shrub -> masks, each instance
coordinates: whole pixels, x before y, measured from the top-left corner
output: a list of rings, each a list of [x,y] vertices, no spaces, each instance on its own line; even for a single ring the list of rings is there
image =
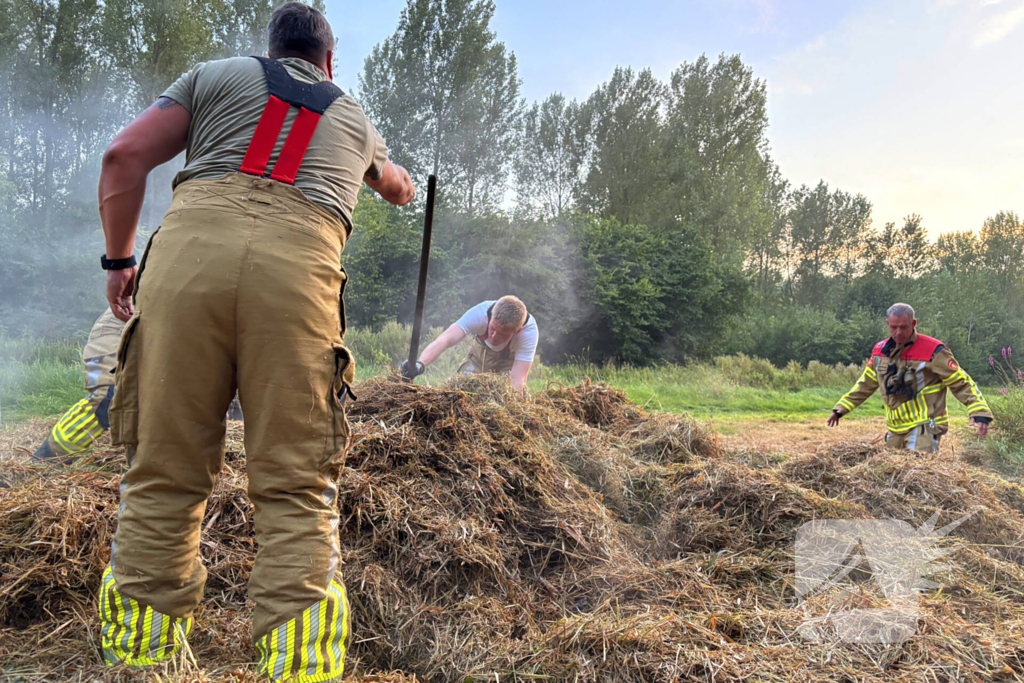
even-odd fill
[[[741,353],[730,356],[719,356],[714,359],[714,367],[729,381],[737,385],[758,388],[795,391],[810,387],[846,387],[853,384],[859,376],[861,367],[856,364],[848,364],[838,363],[832,366],[813,360],[809,362],[806,368],[796,361],[791,361],[781,370],[768,360],[748,356]]]

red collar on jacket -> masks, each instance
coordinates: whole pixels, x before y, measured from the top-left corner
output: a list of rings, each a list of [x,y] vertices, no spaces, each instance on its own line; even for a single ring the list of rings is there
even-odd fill
[[[906,346],[900,356],[901,359],[911,361],[930,361],[936,353],[944,344],[935,338],[915,333],[911,343]],[[872,352],[872,356],[889,356],[895,348],[895,341],[891,337],[876,344]]]

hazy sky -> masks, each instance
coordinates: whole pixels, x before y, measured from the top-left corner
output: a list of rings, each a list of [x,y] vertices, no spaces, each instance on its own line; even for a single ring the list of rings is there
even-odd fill
[[[1002,209],[1024,212],[1024,0],[898,0],[886,2],[822,0],[498,0],[493,30],[518,57],[525,98],[532,102],[558,90],[569,97],[585,98],[620,65],[651,69],[665,80],[676,66],[704,54],[738,53],[768,85],[771,152],[792,184],[815,184],[820,179],[845,190],[865,194],[873,204],[876,226],[919,212],[931,234],[979,228],[985,218]],[[369,49],[394,31],[405,0],[379,0],[374,4],[327,0],[328,16],[339,39],[337,83],[352,91]]]

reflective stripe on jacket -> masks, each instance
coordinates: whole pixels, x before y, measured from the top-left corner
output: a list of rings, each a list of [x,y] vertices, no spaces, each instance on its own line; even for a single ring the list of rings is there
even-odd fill
[[[974,380],[961,368],[945,345],[929,337],[915,334],[911,342],[899,352],[891,338],[876,345],[866,367],[854,387],[838,401],[833,409],[841,415],[848,414],[880,388],[886,408],[886,424],[889,431],[902,433],[921,425],[930,424],[938,435],[947,432],[949,419],[946,404],[947,389],[952,392],[955,398],[966,406],[969,417],[992,418],[992,412]],[[887,393],[884,382],[889,366],[894,361],[902,373],[910,366],[916,378],[916,395],[911,399]]]

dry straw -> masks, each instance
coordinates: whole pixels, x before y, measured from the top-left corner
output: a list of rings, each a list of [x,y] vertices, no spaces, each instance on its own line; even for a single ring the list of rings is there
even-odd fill
[[[948,456],[906,456],[855,445],[755,466],[721,449],[711,428],[686,417],[647,414],[604,385],[554,386],[532,400],[518,398],[501,379],[460,378],[436,387],[410,386],[388,378],[363,382],[351,418],[357,438],[340,478],[344,572],[356,614],[348,675],[364,681],[608,681],[959,681],[1024,680],[1024,491],[1010,482]],[[65,469],[32,467],[12,449],[33,446],[44,430],[37,424],[6,440],[8,459],[0,502],[0,680],[157,680],[99,663],[95,593],[113,529],[122,457],[105,447]],[[923,594],[919,634],[897,646],[804,643],[796,632],[805,615],[793,602],[793,533],[806,520],[843,517],[895,517],[919,524],[940,509],[944,522],[972,511],[976,515],[953,533],[966,547],[951,557],[951,570],[936,578],[945,587]],[[255,553],[239,425],[231,425],[226,463],[206,513],[202,554],[211,574],[187,652],[154,673],[163,681],[255,681],[245,586]]]

